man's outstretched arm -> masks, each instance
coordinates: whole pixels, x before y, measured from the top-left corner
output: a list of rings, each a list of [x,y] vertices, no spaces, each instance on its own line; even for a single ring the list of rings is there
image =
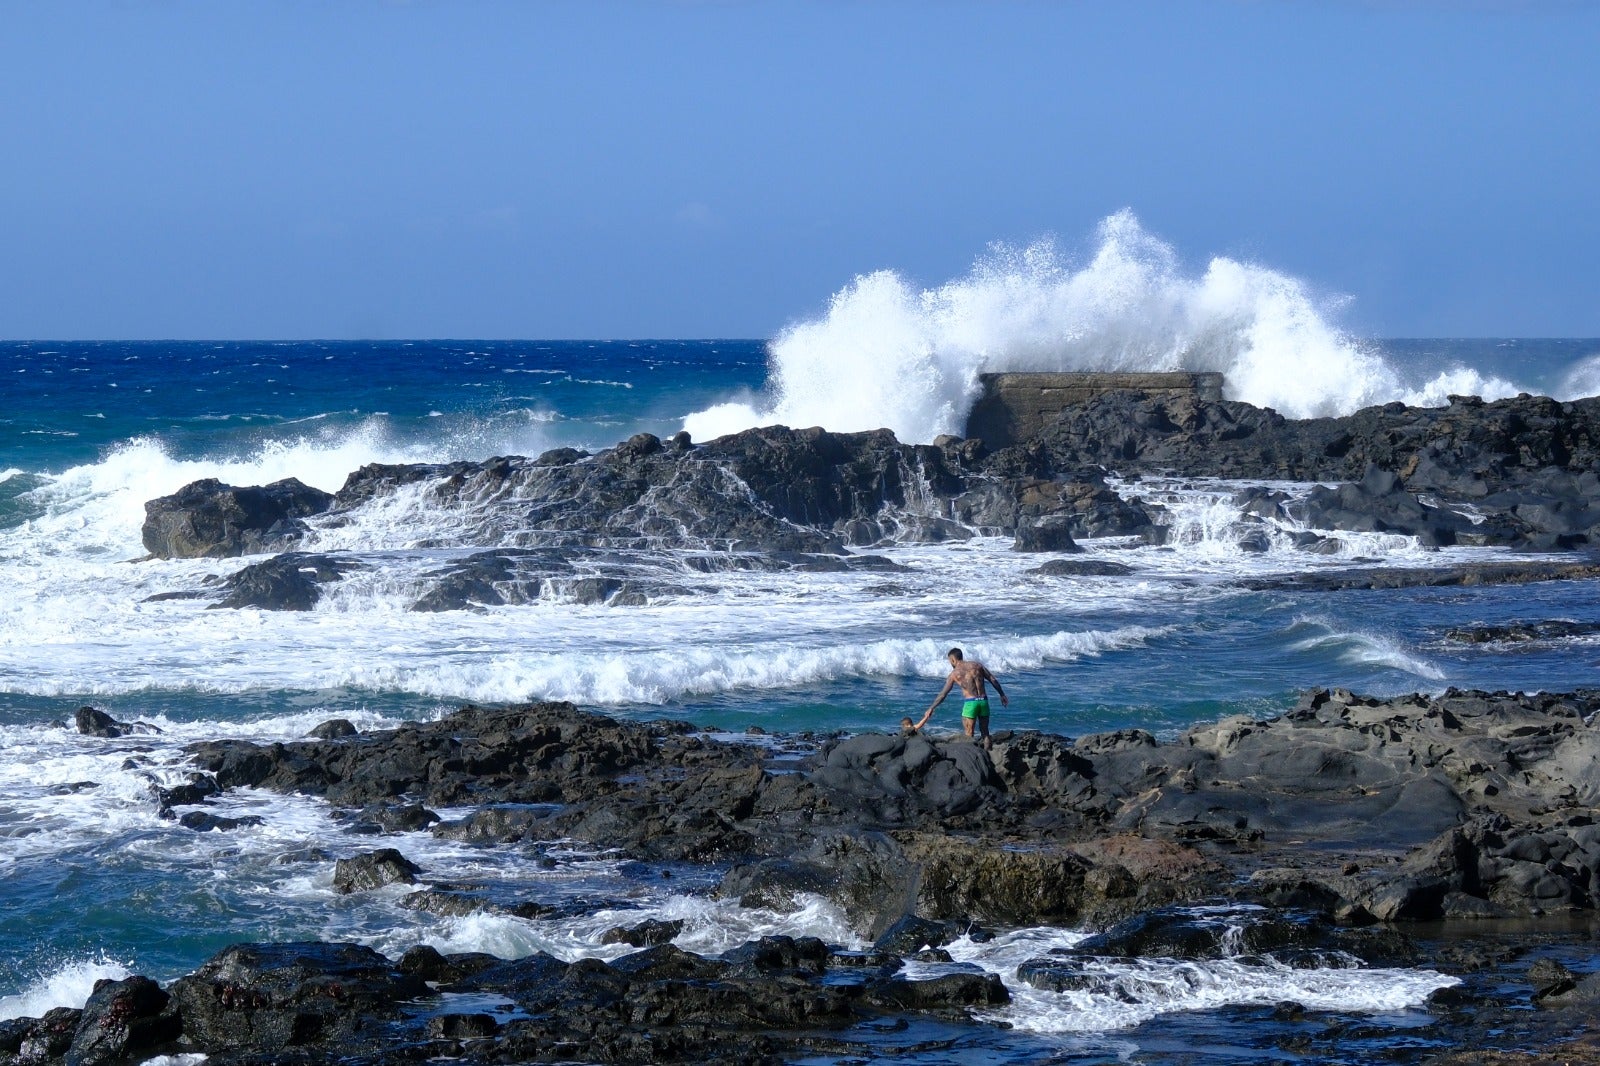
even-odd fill
[[[986,679],[993,685],[1000,696],[1001,700],[1003,706],[1008,706],[1009,702],[1005,692],[999,681],[991,671],[985,666],[983,669],[983,673]]]
[[[919,729],[927,722],[939,704],[943,702],[955,684],[955,677],[953,673],[947,680],[943,688],[917,724]]]

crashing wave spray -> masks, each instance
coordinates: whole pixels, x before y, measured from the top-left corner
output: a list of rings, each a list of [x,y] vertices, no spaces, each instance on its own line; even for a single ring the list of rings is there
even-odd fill
[[[726,403],[689,416],[684,427],[702,439],[761,424],[816,425],[843,431],[889,427],[901,440],[927,442],[942,433],[962,433],[965,416],[980,392],[979,373],[1001,371],[1221,371],[1226,395],[1297,418],[1344,414],[1375,403],[1441,404],[1449,393],[1474,393],[1493,399],[1520,391],[1509,383],[1459,367],[1412,386],[1379,354],[1338,330],[1328,319],[1343,301],[1319,301],[1301,281],[1264,267],[1217,256],[1199,277],[1185,275],[1173,247],[1146,232],[1126,209],[1100,223],[1096,252],[1086,266],[1074,267],[1046,240],[1020,249],[998,246],[964,278],[921,292],[893,270],[859,276],[833,297],[824,316],[787,328],[771,345],[768,395],[754,403]]]

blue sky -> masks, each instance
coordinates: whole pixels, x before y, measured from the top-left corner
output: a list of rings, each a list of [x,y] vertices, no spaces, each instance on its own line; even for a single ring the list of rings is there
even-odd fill
[[[1100,219],[1126,207],[1198,269],[1214,254],[1255,260],[1353,300],[1340,322],[1357,333],[1385,336],[1600,336],[1600,3],[1256,2],[656,2],[36,2],[6,3],[0,57],[0,337],[32,338],[768,336],[816,310],[855,275],[887,266],[930,286],[964,273],[992,241],[1025,242],[1047,234],[1083,253]]]

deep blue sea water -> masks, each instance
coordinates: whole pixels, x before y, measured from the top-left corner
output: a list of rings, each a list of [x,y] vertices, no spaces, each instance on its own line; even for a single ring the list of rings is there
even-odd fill
[[[944,648],[960,643],[992,665],[1013,698],[995,724],[1076,734],[1135,725],[1166,735],[1227,713],[1276,714],[1314,685],[1386,694],[1451,686],[1556,690],[1600,684],[1600,643],[1591,638],[1480,647],[1447,642],[1446,629],[1467,623],[1600,618],[1600,584],[1574,581],[1520,587],[1303,593],[1246,591],[1242,578],[1381,564],[1432,565],[1492,557],[1486,550],[1425,551],[1402,536],[1350,535],[1340,556],[1307,556],[1282,541],[1262,555],[1237,550],[1236,484],[1141,482],[1123,489],[1164,503],[1174,532],[1165,549],[1088,544],[1136,569],[1129,578],[1039,579],[1004,538],[882,548],[910,569],[901,574],[733,574],[704,577],[695,594],[625,608],[553,603],[421,616],[393,583],[347,581],[309,614],[205,610],[203,602],[145,600],[239,568],[241,560],[140,561],[143,502],[203,476],[256,485],[292,475],[332,492],[362,463],[474,459],[567,446],[602,448],[637,432],[708,431],[776,419],[854,430],[878,408],[905,439],[930,439],[959,420],[979,366],[1014,365],[975,350],[904,349],[839,365],[802,329],[776,341],[0,343],[0,892],[0,1018],[81,1002],[96,976],[137,971],[170,980],[234,940],[352,938],[395,953],[422,941],[447,949],[606,955],[599,932],[638,912],[689,919],[681,946],[710,951],[764,931],[806,932],[849,943],[853,935],[825,905],[792,915],[748,911],[704,897],[717,871],[681,869],[670,893],[630,864],[574,846],[553,856],[488,854],[414,833],[399,845],[418,862],[536,896],[578,892],[610,902],[586,920],[444,919],[331,892],[332,858],[371,846],[309,798],[230,795],[218,813],[262,815],[262,827],[199,835],[157,817],[152,787],[183,778],[182,744],[219,735],[291,740],[331,716],[370,726],[438,715],[462,702],[565,698],[625,716],[685,718],[721,730],[887,730],[938,691]],[[1294,402],[1319,411],[1462,391],[1584,393],[1600,365],[1600,340],[1340,341],[1341,374],[1308,374]],[[1080,1006],[1033,994],[1000,1020],[1016,1027],[968,1052],[1026,1061],[1067,1048],[1109,1057],[1152,1042],[1151,1018],[1258,1002],[1251,975],[1226,972],[1202,998]],[[365,509],[352,524],[317,531],[314,547],[407,558],[456,535],[448,517],[415,500]],[[1370,973],[1319,989],[1331,1011],[1382,1011],[1402,1019],[1433,986],[1425,975]],[[58,727],[83,703],[159,726],[161,733],[106,742]],[[1237,368],[1241,399],[1290,387],[1238,343],[1198,362]],[[1017,943],[970,953],[1003,973],[1008,954],[1071,941],[1073,931],[1016,931]],[[327,859],[282,861],[314,845]],[[857,396],[881,397],[862,415]]]

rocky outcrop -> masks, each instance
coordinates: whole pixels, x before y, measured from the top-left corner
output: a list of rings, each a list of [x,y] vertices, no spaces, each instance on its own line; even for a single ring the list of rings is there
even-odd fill
[[[1468,644],[1524,643],[1568,640],[1600,634],[1600,621],[1551,620],[1547,621],[1519,622],[1505,624],[1456,627],[1446,631],[1446,640]]]
[[[505,709],[466,708],[438,722],[409,724],[399,729],[345,738],[259,745],[246,741],[219,741],[192,746],[195,764],[225,788],[246,786],[326,796],[334,804],[359,809],[409,794],[431,805],[514,803],[571,803],[613,790],[613,778],[651,766],[696,764],[699,753],[723,751],[696,736],[686,723],[629,723],[579,710],[569,704],[541,704]],[[738,750],[738,757],[748,762],[755,755]],[[713,765],[726,765],[725,758],[712,758]]]
[[[144,976],[135,976],[122,980],[103,980],[97,983],[83,1009],[64,1059],[75,1066],[105,1066],[143,1059],[146,1054],[175,1040],[181,1031],[181,1018],[170,1006],[170,996],[155,982]]]
[[[372,949],[350,944],[298,943],[232,945],[168,988],[173,1007],[181,1017],[185,1043],[208,1052],[241,1051],[272,1054],[303,1047],[337,1047],[376,1037],[401,1015],[403,1004],[430,991],[421,978],[401,972],[392,962]]]
[[[160,558],[228,557],[282,550],[297,541],[305,532],[304,518],[325,512],[333,502],[333,495],[290,478],[262,487],[235,487],[211,478],[191,483],[172,495],[146,502],[142,539],[147,551]]]
[[[1546,550],[1573,548],[1600,538],[1600,472],[1600,398],[1562,402],[1526,395],[1490,403],[1471,397],[1453,397],[1446,408],[1410,408],[1396,402],[1337,418],[1286,420],[1273,411],[1238,402],[1126,391],[1106,393],[1068,411],[1033,438],[991,456],[985,463],[989,472],[1039,473],[1101,465],[1124,475],[1167,474],[1182,476],[1363,483],[1371,470],[1393,475],[1396,480],[1318,501],[1323,521],[1352,523],[1328,528],[1375,528],[1374,523],[1394,523],[1399,531],[1440,528],[1475,537],[1445,542],[1507,544]],[[1487,523],[1465,518],[1464,503]],[[1408,504],[1395,495],[1395,488],[1413,497]]]
[[[144,722],[123,722],[102,711],[89,706],[79,707],[74,716],[74,724],[79,734],[103,738],[114,738],[138,733],[148,734],[160,732],[159,728]]]
[[[858,1050],[848,1034],[864,1021],[926,1012],[953,1022],[1008,1000],[998,977],[959,970],[915,982],[898,973],[903,959],[948,962],[952,940],[988,938],[990,929],[1047,924],[1100,930],[1082,943],[1023,962],[1016,976],[1037,988],[1116,996],[1106,959],[1281,967],[1440,964],[1398,928],[1441,918],[1473,923],[1600,911],[1600,691],[1529,695],[1457,691],[1383,699],[1318,689],[1276,718],[1227,717],[1164,742],[1137,728],[1073,738],[1033,732],[996,733],[992,752],[959,737],[877,736],[711,741],[683,723],[618,722],[562,704],[464,710],[433,723],[269,746],[227,741],[193,746],[197,775],[162,791],[163,802],[203,802],[240,784],[324,795],[376,829],[391,825],[485,846],[583,838],[635,857],[726,862],[718,893],[747,905],[789,910],[811,894],[832,900],[873,948],[851,953],[818,941],[762,938],[712,958],[675,948],[672,921],[613,928],[606,941],[645,949],[610,962],[453,955],[418,947],[397,962],[352,944],[235,945],[164,990],[140,978],[100,986],[85,1009],[0,1025],[0,1054],[36,1061],[124,1062],[164,1054],[209,1054],[228,1061],[328,1062],[409,1054],[474,1062],[594,1058],[617,1062],[778,1061],[818,1049]],[[468,883],[435,881],[390,848],[339,861],[333,880],[342,891],[415,883],[402,905],[436,914],[550,917],[551,906]],[[1529,993],[1544,1011],[1585,1010],[1596,979],[1551,969]],[[462,993],[513,1005],[499,1014],[439,1012],[434,994]],[[1503,1014],[1467,997],[1437,1024],[1459,1035],[1479,1012],[1499,1029]],[[466,816],[438,824],[420,799],[473,808]]]
[[[977,439],[941,438],[934,446],[902,444],[887,430],[853,433],[765,426],[694,446],[682,434],[667,443],[646,433],[593,455],[563,448],[540,455],[443,464],[370,465],[353,472],[335,497],[290,481],[248,490],[203,480],[147,505],[146,546],[156,556],[233,555],[283,550],[299,545],[310,518],[330,530],[354,519],[357,509],[409,492],[417,505],[451,518],[451,533],[429,540],[427,547],[482,549],[426,574],[413,606],[421,612],[472,609],[546,601],[631,606],[693,593],[696,574],[722,568],[841,570],[878,566],[850,550],[881,543],[966,540],[978,533],[1011,535],[1018,551],[1074,554],[1083,538],[1126,537],[1160,545],[1169,531],[1165,509],[1107,481],[1153,474],[1326,482],[1298,501],[1268,490],[1241,494],[1240,551],[1270,550],[1269,526],[1311,525],[1294,533],[1294,545],[1310,552],[1338,552],[1340,543],[1313,530],[1401,533],[1429,546],[1467,545],[1566,551],[1600,538],[1599,399],[1566,403],[1526,396],[1490,404],[1458,398],[1446,409],[1415,409],[1392,404],[1338,419],[1285,420],[1272,411],[1196,395],[1111,391],[1069,409],[1033,438],[995,452]],[[388,565],[381,552],[358,556],[291,552],[241,569],[220,586],[160,592],[151,600],[208,599],[215,606],[307,611],[329,585],[358,569]]]
[[[379,888],[392,884],[415,884],[422,869],[394,848],[384,848],[336,861],[333,882],[335,891],[346,894],[357,891]]]
[[[477,805],[469,816],[431,828],[440,837],[486,843],[582,838],[649,859],[739,861],[722,890],[738,898],[781,900],[812,891],[838,899],[865,927],[876,928],[909,913],[1010,922],[1108,919],[1192,893],[1195,874],[1209,863],[1251,855],[1251,870],[1290,870],[1254,883],[1271,899],[1388,919],[1455,913],[1534,913],[1555,908],[1600,909],[1600,840],[1586,821],[1600,796],[1600,733],[1589,724],[1600,709],[1600,692],[1524,695],[1460,692],[1381,700],[1321,689],[1270,721],[1238,716],[1193,728],[1169,744],[1137,729],[1071,739],[1038,733],[996,733],[992,752],[959,738],[866,735],[822,741],[799,774],[771,772],[771,748],[707,741],[682,723],[623,723],[557,703],[495,710],[469,708],[438,722],[349,738],[262,746],[240,741],[196,745],[194,760],[222,789],[245,785],[319,794],[354,809],[406,797],[434,804]],[[1330,848],[1349,841],[1401,859],[1348,874],[1304,873],[1294,861],[1307,847]]]

